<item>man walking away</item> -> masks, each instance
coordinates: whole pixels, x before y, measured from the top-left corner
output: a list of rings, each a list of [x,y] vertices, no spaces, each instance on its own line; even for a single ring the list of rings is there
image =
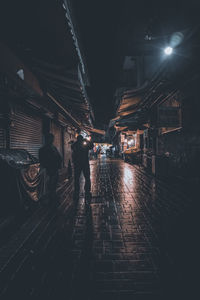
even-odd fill
[[[48,184],[47,182],[48,193],[51,201],[56,198],[56,191],[59,175],[58,170],[61,168],[62,158],[59,152],[55,146],[53,144],[54,139],[54,135],[50,133],[46,135],[45,140],[45,145],[41,148],[39,150],[39,161],[42,167],[45,168],[48,176]]]
[[[87,199],[91,197],[91,191],[90,193],[91,188],[90,173],[89,158],[88,154],[89,150],[93,149],[94,146],[92,141],[89,141],[85,139],[84,140],[82,135],[78,135],[77,140],[72,146],[72,156],[74,167],[74,197],[77,198],[79,197],[80,185],[80,176],[82,171],[85,178],[85,196]]]

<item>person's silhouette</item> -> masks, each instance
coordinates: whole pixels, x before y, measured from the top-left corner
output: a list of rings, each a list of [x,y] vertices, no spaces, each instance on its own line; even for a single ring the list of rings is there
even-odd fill
[[[82,172],[85,178],[85,194],[86,198],[91,196],[90,189],[91,191],[90,171],[89,160],[89,155],[88,157],[89,150],[93,149],[93,144],[92,142],[85,139],[84,140],[82,135],[78,135],[77,140],[72,146],[72,156],[74,168],[74,196],[77,197],[79,196],[80,186],[80,176]]]
[[[58,171],[61,168],[62,158],[59,152],[55,146],[53,144],[54,139],[54,135],[50,133],[46,135],[45,140],[45,145],[41,148],[39,150],[39,161],[42,167],[46,169],[47,174],[49,178],[47,185],[48,189],[49,196],[51,199],[56,197],[56,190],[59,176]]]

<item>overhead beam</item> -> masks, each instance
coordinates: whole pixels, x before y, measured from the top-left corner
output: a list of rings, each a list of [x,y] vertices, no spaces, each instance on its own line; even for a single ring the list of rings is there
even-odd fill
[[[67,111],[54,97],[48,92],[47,91],[47,96],[63,111],[72,121],[79,129],[81,126],[81,124]]]

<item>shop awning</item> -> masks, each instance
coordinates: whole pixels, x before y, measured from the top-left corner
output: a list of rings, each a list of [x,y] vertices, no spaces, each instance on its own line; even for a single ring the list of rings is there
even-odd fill
[[[117,115],[121,117],[122,116],[127,116],[134,113],[135,112],[140,108],[140,104],[142,100],[142,98],[145,92],[147,87],[147,83],[144,83],[146,84],[139,89],[132,89],[126,90],[124,91],[120,102],[117,109]]]
[[[137,96],[136,97],[128,98],[124,98],[122,99],[117,112],[119,116],[125,116],[130,114],[136,111],[139,103],[140,103],[141,99],[141,97]]]
[[[127,126],[130,130],[137,130],[135,129],[140,128],[143,124],[147,122],[147,115],[146,111],[143,110],[139,110],[133,114],[131,114],[131,116],[122,117],[118,120],[116,122],[116,126],[119,127],[123,127]]]
[[[96,133],[101,135],[105,135],[105,131],[100,129],[94,128],[85,127],[86,130],[92,133]]]
[[[52,95],[71,115],[79,123],[81,127],[87,126],[92,127],[93,112],[90,104],[83,84],[82,85],[81,75],[79,69],[66,70],[50,64],[44,63],[38,60],[35,60],[35,65],[34,69],[38,76],[45,86],[48,93]]]

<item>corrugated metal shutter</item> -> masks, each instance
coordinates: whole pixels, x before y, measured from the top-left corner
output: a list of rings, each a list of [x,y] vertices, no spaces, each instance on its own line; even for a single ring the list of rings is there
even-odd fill
[[[71,139],[70,140],[70,135],[66,130],[64,133],[64,163],[67,168],[69,160],[72,162],[71,155],[71,144],[69,144],[69,143]]]
[[[38,158],[38,151],[41,146],[42,148],[42,120],[37,116],[31,114],[27,112],[23,111],[18,108],[14,113],[11,118],[12,118],[12,124],[10,128],[10,148],[14,149],[15,148],[24,149],[26,150],[33,155]]]
[[[61,127],[59,127],[56,123],[52,121],[51,126],[51,132],[54,136],[54,144],[56,148],[57,148],[61,155],[62,155],[62,131]]]
[[[1,128],[0,129],[0,148],[5,148],[6,146],[6,138],[5,129]]]

